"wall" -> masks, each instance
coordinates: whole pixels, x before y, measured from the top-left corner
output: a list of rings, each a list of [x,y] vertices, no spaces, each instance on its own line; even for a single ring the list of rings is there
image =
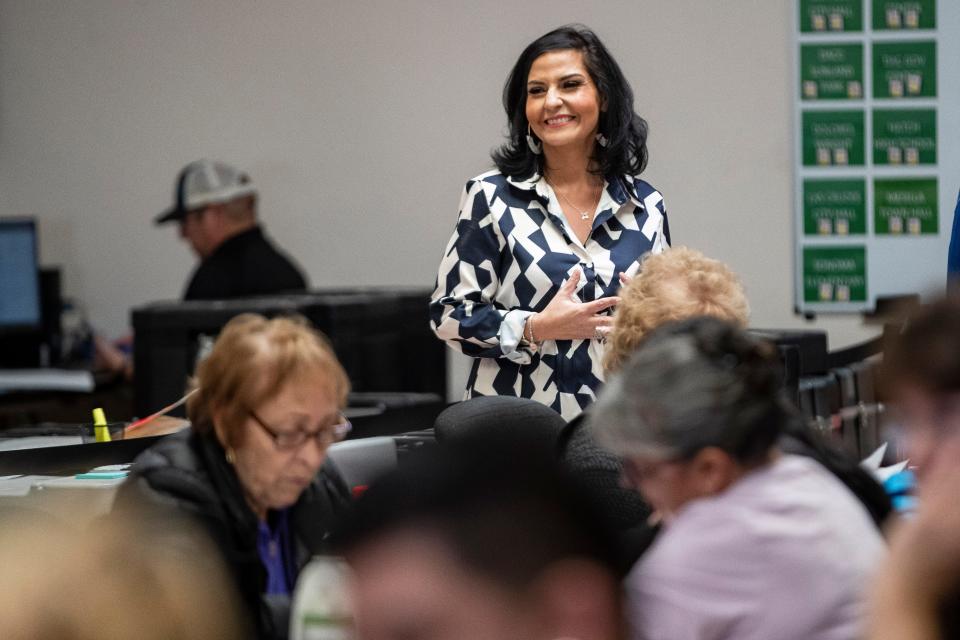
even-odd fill
[[[453,227],[459,193],[466,179],[485,169],[505,127],[499,96],[507,71],[525,44],[557,24],[581,20],[599,32],[634,84],[638,109],[651,124],[649,180],[665,194],[675,243],[689,244],[732,264],[742,275],[754,306],[754,325],[769,327],[817,326],[829,329],[833,347],[869,337],[857,317],[823,318],[811,326],[792,311],[790,2],[673,0],[606,2],[601,7],[568,0],[505,5],[487,0],[403,3],[384,0],[336,2],[220,0],[156,2],[0,0],[0,215],[33,214],[40,220],[43,261],[63,265],[67,292],[85,304],[94,323],[109,335],[125,332],[130,306],[179,295],[194,262],[171,228],[154,228],[149,220],[169,204],[174,176],[184,163],[201,156],[222,158],[248,170],[261,187],[261,212],[271,234],[302,262],[315,286],[432,283],[440,255]]]

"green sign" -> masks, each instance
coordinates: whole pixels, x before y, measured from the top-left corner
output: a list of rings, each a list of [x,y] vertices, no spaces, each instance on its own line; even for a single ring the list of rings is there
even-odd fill
[[[842,45],[801,45],[801,94],[804,100],[825,99],[859,99],[863,97],[863,46],[859,44],[846,44]]]
[[[800,0],[800,22],[801,32],[858,32],[863,30],[863,0]]]
[[[864,134],[864,111],[807,111],[802,114],[803,154],[803,166],[863,166],[865,153]]]
[[[876,235],[922,235],[938,233],[938,197],[937,180],[933,178],[905,179],[876,179],[874,183],[874,224]]]
[[[824,303],[865,301],[867,289],[866,260],[866,249],[862,246],[840,246],[838,247],[804,247],[803,252],[803,285],[805,302]]]
[[[936,0],[873,0],[872,9],[872,24],[874,30],[932,29],[936,27]]]
[[[873,162],[878,165],[898,165],[937,164],[936,111],[932,109],[912,110],[878,110],[873,111]]]
[[[936,61],[936,43],[932,41],[907,41],[901,42],[873,43],[873,97],[878,98],[896,98],[937,97]]]
[[[804,179],[803,190],[804,235],[841,236],[866,233],[866,214],[865,181],[861,179]]]

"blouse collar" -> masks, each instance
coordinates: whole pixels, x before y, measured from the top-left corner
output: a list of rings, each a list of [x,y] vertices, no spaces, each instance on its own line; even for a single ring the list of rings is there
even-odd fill
[[[624,175],[626,176],[607,176],[605,188],[611,197],[618,205],[622,205],[630,199],[640,210],[645,208],[642,199],[636,191],[634,176]],[[547,201],[549,197],[547,190],[548,186],[543,176],[538,173],[534,174],[526,179],[520,179],[510,176],[505,177],[508,183],[521,190],[532,191],[543,201]]]

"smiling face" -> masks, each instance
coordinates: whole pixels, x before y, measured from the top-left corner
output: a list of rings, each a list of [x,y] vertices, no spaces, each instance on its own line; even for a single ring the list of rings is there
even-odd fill
[[[585,65],[582,52],[575,49],[561,49],[547,52],[536,58],[531,66],[527,81],[526,117],[534,134],[542,141],[545,153],[569,147],[582,147],[587,156],[591,155],[597,131],[601,104],[599,93]]]
[[[325,460],[326,452],[314,438],[308,438],[301,446],[288,450],[279,448],[264,426],[259,425],[253,417],[248,415],[240,428],[244,432],[241,441],[233,450],[233,464],[248,503],[256,514],[263,520],[268,509],[282,509],[293,505],[317,473]],[[288,384],[277,394],[252,410],[275,435],[296,433],[315,434],[336,424],[341,420],[337,399],[330,378],[318,370],[301,376],[293,376]],[[226,442],[226,431],[216,417],[213,423],[221,443]]]

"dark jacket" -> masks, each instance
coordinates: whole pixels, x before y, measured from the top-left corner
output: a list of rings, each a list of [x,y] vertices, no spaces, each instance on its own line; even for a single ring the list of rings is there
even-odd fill
[[[652,509],[635,490],[627,488],[622,481],[622,465],[618,457],[598,445],[587,422],[589,412],[584,412],[572,419],[562,430],[558,439],[558,454],[562,465],[574,475],[580,479],[592,502],[606,520],[605,525],[616,533],[618,545],[617,553],[618,569],[624,577],[636,561],[650,545],[658,531],[658,527],[648,523]]]
[[[289,603],[273,597],[265,599],[266,572],[257,550],[258,519],[246,502],[233,467],[226,461],[224,450],[214,436],[197,434],[190,428],[164,438],[136,458],[131,474],[118,493],[114,512],[129,509],[147,510],[146,517],[169,518],[175,514],[186,515],[207,532],[233,576],[241,600],[261,638],[284,638],[287,634],[286,619]],[[294,552],[293,565],[298,573],[312,556],[327,551],[326,543],[330,530],[348,508],[349,494],[346,485],[331,462],[327,462],[290,511],[290,527]]]
[[[306,290],[306,281],[299,269],[267,239],[259,225],[231,237],[218,246],[213,253],[201,262],[194,273],[184,295],[185,300],[223,299]]]

